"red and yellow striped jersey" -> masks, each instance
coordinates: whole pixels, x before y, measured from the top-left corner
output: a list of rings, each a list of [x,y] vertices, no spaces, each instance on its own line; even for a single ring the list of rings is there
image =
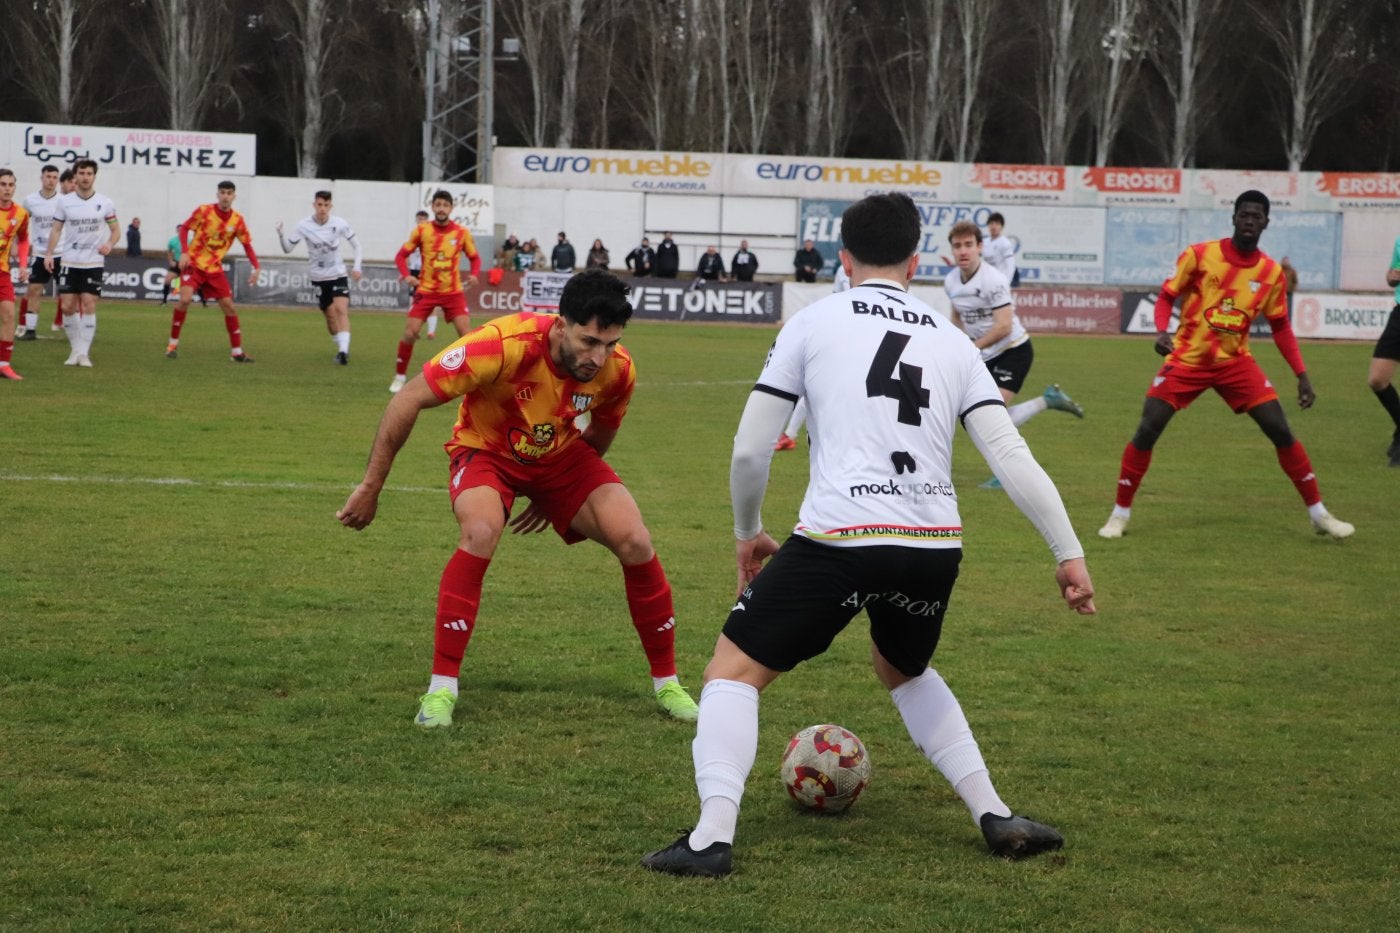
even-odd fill
[[[1210,367],[1224,365],[1251,354],[1248,347],[1248,333],[1254,321],[1261,314],[1271,319],[1287,319],[1286,288],[1282,267],[1260,249],[1245,257],[1235,249],[1231,238],[1194,244],[1180,254],[1174,276],[1163,284],[1163,299],[1185,295],[1168,362],[1191,367]]]
[[[212,273],[221,271],[222,260],[235,240],[241,242],[255,268],[257,263],[251,248],[251,237],[242,215],[234,209],[223,215],[213,203],[198,206],[185,223],[183,231],[190,264],[200,271]]]
[[[478,254],[470,231],[453,221],[441,226],[434,222],[426,222],[416,226],[401,249],[404,256],[418,249],[422,256],[422,268],[419,274],[418,292],[439,295],[463,291],[459,262],[462,255],[475,260]]]
[[[0,274],[9,275],[12,244],[28,242],[28,222],[30,214],[23,206],[16,202],[7,208],[0,208]],[[24,258],[17,255],[17,259],[22,262]]]
[[[593,380],[582,384],[554,366],[549,349],[549,331],[563,322],[555,315],[524,312],[492,320],[458,339],[424,365],[423,374],[432,390],[444,401],[462,396],[452,438],[444,446],[450,455],[463,448],[487,450],[527,464],[555,458],[581,435],[575,420],[586,411],[598,427],[619,428],[628,407],[636,376],[631,356],[620,344]]]

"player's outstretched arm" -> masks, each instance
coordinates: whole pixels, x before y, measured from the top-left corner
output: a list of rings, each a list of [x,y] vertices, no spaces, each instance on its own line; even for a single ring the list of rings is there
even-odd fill
[[[434,393],[420,373],[404,385],[402,390],[391,399],[382,418],[374,440],[363,479],[336,514],[337,519],[348,528],[361,530],[369,525],[376,515],[378,499],[396,456],[410,435],[420,411],[443,404],[443,400]]]
[[[1061,498],[1052,481],[1035,459],[1012,422],[1005,408],[1000,406],[983,406],[968,413],[964,420],[967,433],[997,477],[1010,498],[1040,532],[1057,560],[1056,581],[1069,607],[1082,614],[1094,614],[1093,589],[1083,557],[1084,552],[1073,529]]]

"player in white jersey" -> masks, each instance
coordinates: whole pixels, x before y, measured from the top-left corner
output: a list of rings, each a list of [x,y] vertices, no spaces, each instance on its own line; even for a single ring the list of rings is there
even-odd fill
[[[999,212],[994,212],[987,217],[988,236],[984,245],[984,259],[1002,273],[1012,287],[1020,284],[1017,275],[1016,246],[1009,236],[1004,235],[1005,219]]]
[[[59,169],[52,165],[46,165],[41,169],[40,188],[26,197],[22,204],[30,214],[29,227],[32,261],[27,292],[20,302],[21,325],[17,330],[17,339],[37,340],[37,328],[42,298],[48,284],[54,278],[45,267],[43,257],[46,251],[59,196]]]
[[[696,828],[642,860],[647,868],[682,875],[728,875],[740,801],[758,748],[758,693],[782,673],[822,652],[862,608],[869,615],[873,665],[917,746],[961,796],[993,853],[1013,858],[1060,848],[1063,840],[1053,828],[1013,814],[997,794],[963,712],[946,683],[930,666],[961,558],[961,527],[951,465],[955,429],[959,420],[1016,503],[1043,535],[1057,562],[1055,579],[1067,606],[1083,615],[1095,612],[1093,588],[1078,541],[1057,491],[1016,430],[980,357],[948,320],[906,291],[918,264],[919,213],[907,195],[868,196],[843,213],[841,258],[854,287],[800,310],[781,330],[743,413],[735,441],[730,477],[739,591],[705,674],[693,754],[701,808]],[[781,547],[763,530],[760,511],[776,436],[799,396],[810,402],[811,475],[795,531]]]
[[[948,236],[956,266],[945,279],[944,286],[951,305],[951,319],[971,338],[996,382],[1004,401],[1009,404],[1024,384],[1033,360],[1033,346],[1029,336],[1015,312],[1009,283],[1005,276],[984,259],[981,230],[973,222],[963,221],[954,225]],[[1079,418],[1083,417],[1083,409],[1056,384],[1051,384],[1039,396],[1009,408],[1013,424],[1018,427],[1048,408],[1067,412]],[[994,477],[982,484],[984,488],[1001,488]]]
[[[98,167],[94,160],[82,159],[74,163],[75,191],[60,196],[45,256],[45,267],[52,274],[55,270],[54,253],[61,253],[63,262],[59,277],[60,304],[63,315],[63,327],[70,341],[71,353],[64,365],[91,367],[89,353],[96,331],[96,305],[102,286],[105,258],[120,239],[121,232],[113,202],[95,190],[95,179]]]
[[[342,218],[331,213],[333,204],[331,191],[315,192],[313,203],[313,214],[299,221],[290,237],[284,236],[282,222],[276,224],[283,253],[290,253],[297,243],[306,241],[311,281],[318,289],[318,303],[326,321],[327,328],[336,346],[335,360],[342,365],[348,364],[350,337],[348,314],[351,276],[356,281],[362,279],[363,249],[350,225]],[[354,265],[348,277],[341,250],[342,241],[350,244],[354,255]]]

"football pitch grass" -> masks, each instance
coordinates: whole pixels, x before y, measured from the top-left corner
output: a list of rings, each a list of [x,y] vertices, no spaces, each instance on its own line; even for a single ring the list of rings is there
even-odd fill
[[[1106,543],[1093,534],[1109,513],[1120,455],[1158,362],[1148,339],[1038,338],[1031,387],[1057,381],[1088,410],[1084,421],[1047,411],[1022,429],[1067,501],[1098,589],[1098,617],[1075,617],[1057,599],[1047,547],[1002,493],[976,488],[989,472],[962,435],[954,475],[967,532],[963,568],[934,663],[961,699],[1004,799],[1065,833],[1064,851],[1019,864],[991,858],[964,807],[908,739],[893,705],[870,673],[863,616],[823,655],[764,693],[759,753],[741,815],[733,875],[720,883],[650,874],[637,861],[695,819],[690,727],[659,715],[612,556],[593,543],[566,548],[551,534],[504,538],[488,575],[453,728],[425,735],[410,724],[428,675],[437,580],[457,536],[445,495],[451,405],[425,413],[392,473],[375,524],[355,534],[333,518],[360,473],[384,403],[401,316],[356,314],[351,366],[340,367],[315,311],[241,310],[252,366],[231,366],[218,314],[194,309],[177,360],[164,360],[168,309],[105,303],[89,370],[66,368],[61,334],[16,347],[21,383],[0,385],[0,512],[6,548],[0,588],[0,930],[662,930],[935,929],[1388,929],[1400,914],[1395,835],[1400,471],[1385,468],[1386,418],[1364,383],[1369,346],[1310,344],[1303,348],[1320,401],[1298,413],[1293,379],[1268,340],[1254,342],[1314,463],[1329,508],[1358,529],[1347,542],[1319,539],[1262,433],[1211,395],[1177,418],[1162,440],[1126,538]],[[635,322],[624,337],[641,373],[631,410],[609,457],[640,503],[675,592],[681,677],[697,696],[703,667],[733,596],[733,548],[727,482],[731,437],[774,330]],[[874,762],[872,785],[848,815],[824,818],[796,811],[778,785],[778,762],[789,734],[816,722],[838,722],[862,736]],[[791,527],[806,475],[804,447],[775,457],[765,522],[779,536]],[[447,336],[419,347],[414,370]]]

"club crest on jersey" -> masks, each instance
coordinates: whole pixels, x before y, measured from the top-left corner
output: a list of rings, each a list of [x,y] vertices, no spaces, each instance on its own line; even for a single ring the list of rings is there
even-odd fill
[[[528,464],[536,462],[553,449],[556,437],[556,431],[553,424],[544,423],[533,425],[529,433],[517,427],[511,427],[507,433],[507,441],[512,454],[517,461]]]
[[[1250,322],[1249,315],[1242,311],[1236,309],[1233,297],[1222,300],[1221,306],[1208,309],[1204,314],[1205,321],[1212,330],[1223,333],[1240,335],[1248,330]]]
[[[572,404],[575,410],[581,413],[589,408],[594,398],[593,394],[586,394],[576,393],[572,395]]]
[[[440,361],[440,365],[443,369],[453,371],[460,369],[464,362],[465,358],[465,346],[459,346],[451,349],[443,355]]]

